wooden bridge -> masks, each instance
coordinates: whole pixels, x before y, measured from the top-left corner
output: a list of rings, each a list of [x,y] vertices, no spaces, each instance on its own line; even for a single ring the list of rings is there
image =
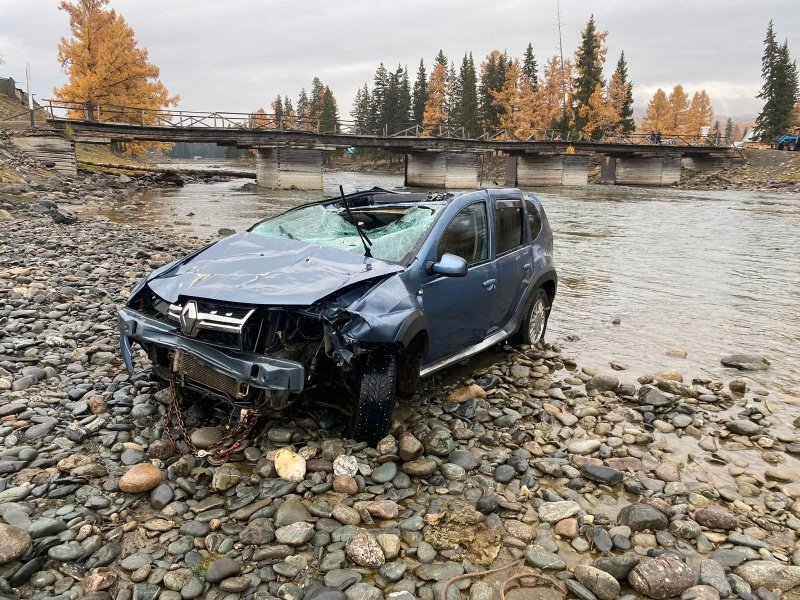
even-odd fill
[[[261,113],[197,112],[174,110],[148,110],[136,108],[45,101],[49,124],[81,142],[100,143],[140,141],[167,142],[201,142],[254,150],[257,154],[257,182],[267,188],[322,189],[322,152],[339,149],[370,148],[402,153],[406,157],[405,180],[408,186],[447,188],[469,188],[478,186],[478,158],[480,154],[506,155],[506,184],[525,187],[547,185],[585,185],[588,181],[590,155],[602,157],[602,181],[609,183],[643,185],[669,185],[679,181],[682,162],[690,161],[695,168],[715,166],[733,159],[737,152],[725,138],[710,136],[660,136],[645,134],[576,136],[556,130],[536,130],[522,138],[507,130],[473,131],[465,127],[444,124],[424,127],[413,123],[385,124],[378,132],[357,121],[339,121],[326,127],[321,121]]]

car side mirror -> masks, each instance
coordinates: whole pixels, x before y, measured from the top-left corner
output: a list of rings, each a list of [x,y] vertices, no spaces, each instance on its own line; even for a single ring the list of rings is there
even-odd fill
[[[444,253],[438,262],[428,261],[426,268],[429,274],[437,274],[452,277],[462,277],[466,275],[468,270],[467,263],[464,258],[452,254]]]

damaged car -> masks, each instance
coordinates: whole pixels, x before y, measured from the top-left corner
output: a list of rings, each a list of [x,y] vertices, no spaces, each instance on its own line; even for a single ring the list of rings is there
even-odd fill
[[[351,437],[374,445],[389,431],[397,393],[412,394],[421,378],[510,338],[526,345],[542,341],[558,284],[552,256],[552,233],[539,200],[516,189],[484,189],[463,193],[408,193],[376,188],[299,206],[156,270],[138,284],[119,315],[122,357],[133,374],[134,343],[144,350],[156,376],[178,390],[223,402],[260,416],[284,410],[307,392],[321,390],[320,401],[348,415]]]

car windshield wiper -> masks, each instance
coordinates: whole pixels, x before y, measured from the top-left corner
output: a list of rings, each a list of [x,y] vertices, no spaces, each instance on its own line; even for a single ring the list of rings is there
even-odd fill
[[[282,226],[284,225],[279,225],[279,230],[282,234],[286,235],[289,239],[295,240],[298,238],[296,238],[287,230]]]
[[[349,205],[344,193],[342,185],[339,185],[340,193],[345,211],[347,212],[348,216],[355,226],[365,249],[365,257],[373,258],[369,247],[372,243],[367,236],[363,229],[363,223],[356,220],[349,207]]]

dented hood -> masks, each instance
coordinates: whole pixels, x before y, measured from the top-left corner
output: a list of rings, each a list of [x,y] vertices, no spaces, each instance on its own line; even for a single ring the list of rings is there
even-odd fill
[[[365,257],[344,250],[288,239],[272,238],[248,232],[242,232],[224,239],[180,261],[158,273],[147,282],[155,294],[170,302],[175,302],[182,296],[211,300],[263,305],[307,306],[351,284],[384,277],[403,270],[402,266]]]

